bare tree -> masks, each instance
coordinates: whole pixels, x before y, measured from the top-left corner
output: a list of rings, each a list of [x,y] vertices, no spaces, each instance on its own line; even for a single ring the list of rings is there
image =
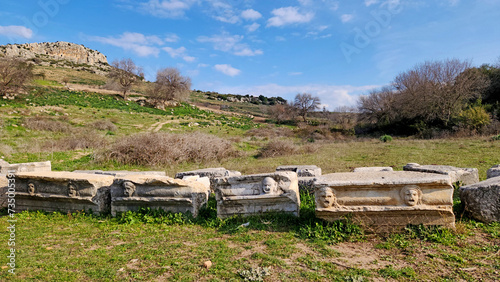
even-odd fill
[[[12,95],[13,96],[19,92],[34,76],[33,71],[33,65],[27,63],[23,60],[19,58],[12,58],[0,57],[0,96]]]
[[[448,126],[453,119],[458,116],[470,101],[480,97],[481,92],[489,82],[479,70],[470,68],[470,63],[452,59],[448,60],[422,63],[409,70],[398,75],[391,86],[370,92],[368,96],[361,96],[358,102],[358,108],[365,118],[380,125],[401,121],[411,121],[427,123],[431,122]]]
[[[269,107],[268,110],[269,116],[276,121],[277,124],[281,124],[283,122],[287,120],[294,119],[292,118],[293,114],[293,107],[289,107],[291,106],[287,104],[273,104],[275,105]]]
[[[144,75],[142,72],[142,68],[136,66],[134,62],[129,58],[127,59],[117,60],[113,61],[112,65],[113,67],[109,73],[108,76],[109,79],[119,84],[120,88],[123,93],[123,98],[126,99],[127,97],[127,93],[135,83],[136,83],[144,77]]]
[[[300,94],[300,93],[296,95],[294,100],[294,104],[293,104],[297,111],[299,115],[303,118],[304,122],[307,122],[306,117],[308,113],[313,111],[319,109],[320,101],[319,97],[314,97],[309,93],[304,93]]]
[[[149,90],[149,94],[152,99],[158,102],[164,103],[164,102],[172,100],[176,100],[183,101],[188,99],[190,93],[191,87],[191,80],[189,77],[185,77],[181,75],[178,69],[174,68],[165,68],[157,71],[156,81]]]
[[[459,113],[467,102],[480,96],[480,91],[487,86],[487,80],[479,72],[472,70],[469,62],[462,61],[455,59],[443,60],[445,61],[427,62],[416,66],[412,69],[399,75],[395,78],[394,85],[395,89],[399,92],[397,109],[400,113],[408,118],[417,118],[427,121],[438,120],[447,125],[451,119]]]

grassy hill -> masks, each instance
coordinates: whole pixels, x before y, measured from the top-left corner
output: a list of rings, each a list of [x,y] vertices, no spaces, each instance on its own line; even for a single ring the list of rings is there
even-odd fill
[[[254,277],[274,281],[398,281],[419,280],[442,281],[493,281],[500,276],[500,223],[484,224],[467,218],[455,193],[457,227],[455,231],[445,229],[414,227],[401,234],[374,235],[365,233],[360,227],[340,222],[329,224],[314,218],[314,198],[305,193],[301,195],[301,218],[295,218],[272,215],[264,217],[217,219],[215,215],[215,201],[212,197],[199,218],[148,211],[124,214],[116,218],[79,213],[71,214],[28,212],[17,214],[16,239],[18,268],[16,276],[0,271],[0,279],[14,281],[35,280],[96,281],[141,280],[237,280]],[[104,91],[105,78],[89,72],[67,68],[37,67],[35,72],[41,73],[29,93],[12,100],[0,100],[0,157],[11,163],[51,160],[54,170],[94,169],[113,170],[162,170],[172,177],[176,172],[209,167],[223,167],[247,174],[273,172],[278,165],[313,164],[321,167],[324,173],[352,171],[357,166],[390,166],[399,171],[406,163],[437,164],[479,168],[480,179],[485,179],[487,169],[500,162],[500,143],[488,137],[418,140],[407,138],[396,138],[390,142],[333,133],[324,125],[301,124],[294,126],[266,123],[268,106],[212,99],[204,92],[193,92],[190,102],[162,110],[144,106],[133,100],[125,101],[116,93]],[[0,219],[0,227],[5,231],[9,224],[5,216]],[[0,241],[8,242],[9,232],[0,232]],[[133,98],[141,98],[140,86],[134,90]],[[208,269],[202,266],[208,259],[214,264]],[[0,249],[4,254],[9,252],[6,242]],[[4,255],[0,263],[5,266],[8,259]],[[249,227],[240,227],[248,221]],[[182,155],[175,155],[176,148]]]

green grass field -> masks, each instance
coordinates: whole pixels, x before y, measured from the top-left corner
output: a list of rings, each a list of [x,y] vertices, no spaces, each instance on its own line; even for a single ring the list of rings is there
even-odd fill
[[[83,281],[153,280],[215,281],[263,279],[267,281],[464,281],[496,281],[500,276],[500,225],[475,222],[462,213],[457,214],[456,230],[413,227],[401,234],[379,235],[367,234],[358,226],[339,222],[329,224],[314,218],[314,199],[303,193],[300,218],[278,215],[220,220],[215,217],[215,200],[211,199],[198,218],[147,211],[140,213],[127,213],[115,218],[78,213],[72,214],[25,212],[15,214],[16,275],[8,274],[9,234],[6,211],[0,219],[1,281]],[[399,171],[406,163],[437,164],[479,168],[480,179],[485,179],[487,169],[500,162],[500,141],[487,137],[423,140],[396,137],[390,142],[383,142],[376,138],[342,138],[311,143],[294,135],[296,128],[291,128],[292,136],[253,136],[247,132],[264,127],[245,117],[222,115],[200,110],[188,104],[164,111],[143,107],[131,101],[123,101],[116,97],[54,89],[47,89],[16,100],[0,101],[0,157],[11,163],[51,160],[54,170],[96,169],[113,170],[161,170],[173,177],[176,172],[209,167],[223,167],[247,174],[272,172],[280,165],[306,164],[320,166],[325,173],[352,171],[357,166],[390,166]],[[174,134],[188,134],[195,131],[215,135],[231,142],[237,155],[220,160],[152,166],[123,164],[112,161],[96,161],[94,156],[125,137],[141,133],[156,132]],[[270,158],[258,158],[259,153],[271,140],[288,140],[297,148],[293,152]],[[70,150],[64,145],[85,137],[89,144]],[[100,129],[96,122],[102,121],[111,126]],[[211,260],[212,266],[208,269],[202,264]],[[250,222],[248,228],[240,225]],[[459,200],[455,209],[460,211]]]

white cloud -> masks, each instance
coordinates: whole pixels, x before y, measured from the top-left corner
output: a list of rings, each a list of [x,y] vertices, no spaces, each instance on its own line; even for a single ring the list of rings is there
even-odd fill
[[[261,13],[260,13],[257,11],[252,9],[248,9],[241,12],[241,17],[246,20],[256,20],[262,17]]]
[[[241,71],[240,70],[235,68],[230,65],[226,64],[218,64],[214,66],[214,69],[227,75],[232,77],[240,74]]]
[[[301,72],[292,72],[288,73],[290,76],[298,76],[304,74]]]
[[[342,22],[342,23],[346,23],[351,21],[352,20],[354,16],[351,14],[343,14],[343,16],[342,14],[340,18]]]
[[[365,0],[364,2],[365,6],[369,7],[370,6],[374,4],[376,4],[380,1],[378,0]]]
[[[111,37],[113,36],[106,37],[92,36],[88,37],[89,40],[99,42],[117,47],[134,52],[138,55],[144,57],[153,55],[157,57],[160,53],[160,49],[154,45],[162,45],[164,41],[157,36],[147,36],[140,33],[124,32],[123,34],[117,37]]]
[[[175,34],[171,34],[167,35],[164,39],[165,42],[173,43],[177,42],[180,38]]]
[[[256,23],[254,23],[250,25],[246,25],[245,28],[246,28],[248,32],[253,32],[257,30],[260,26],[260,24]]]
[[[150,14],[157,17],[164,18],[176,18],[183,17],[186,11],[190,9],[193,4],[197,2],[196,0],[186,0],[182,1],[178,0],[161,0],[163,1],[155,0],[151,0],[147,2],[139,4],[138,9],[143,12]]]
[[[360,95],[364,94],[373,89],[381,87],[377,85],[356,86],[346,85],[331,85],[315,84],[291,86],[274,84],[267,84],[261,85],[235,87],[226,87],[222,86],[216,87],[212,90],[221,93],[249,94],[254,95],[263,95],[268,97],[279,96],[292,101],[296,94],[301,93],[309,93],[320,98],[321,102],[327,109],[332,110],[341,106],[355,106]]]
[[[286,38],[282,36],[276,36],[275,39],[276,41],[281,42],[286,41]]]
[[[298,7],[283,7],[281,8],[275,9],[271,12],[274,16],[268,20],[267,26],[270,27],[270,26],[279,27],[292,24],[302,23],[306,23],[312,20],[315,14],[311,12],[304,13],[300,13]]]
[[[199,63],[197,67],[199,68],[206,67],[210,66],[208,64],[200,63],[200,65]]]
[[[186,55],[186,49],[185,47],[181,47],[176,49],[169,47],[163,47],[162,50],[163,50],[169,54],[172,58],[183,57],[181,58],[187,62],[192,62],[197,58],[190,56]]]
[[[201,36],[196,39],[202,43],[212,43],[215,50],[223,51],[224,52],[228,52],[238,56],[252,56],[259,55],[263,54],[263,51],[259,49],[253,50],[245,43],[241,43],[243,36],[237,35],[231,35],[224,33],[220,35],[215,35],[211,37],[205,36]]]
[[[16,26],[13,25],[9,26],[0,26],[0,36],[15,37],[22,37],[28,39],[30,39],[33,35],[33,31],[30,29],[23,26]]]
[[[459,0],[448,0],[449,5],[454,6],[455,6],[461,1]]]

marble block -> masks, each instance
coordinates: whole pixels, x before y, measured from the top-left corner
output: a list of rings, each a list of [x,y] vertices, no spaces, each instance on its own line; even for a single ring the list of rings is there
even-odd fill
[[[300,199],[298,187],[297,173],[284,171],[266,174],[247,175],[221,178],[216,179],[215,192],[217,203],[217,215],[221,218],[226,218],[235,215],[248,216],[253,215],[257,215],[269,212],[279,212],[288,213],[299,216]]]
[[[21,172],[15,174],[15,182],[16,190],[15,194],[16,206],[17,210],[34,210],[70,212],[84,211],[87,212],[90,210],[95,214],[109,212],[109,189],[113,181],[113,177],[106,175],[97,175],[68,172],[52,171],[50,172]]]
[[[367,231],[380,232],[389,232],[401,230],[409,224],[437,225],[454,228],[455,218],[453,212],[453,189],[450,178],[446,175],[415,172],[395,171],[333,173],[317,178],[315,185],[316,217],[329,221],[334,221],[349,217],[355,222],[365,227]]]
[[[175,213],[185,213],[189,212],[196,218],[199,210],[208,200],[209,193],[206,185],[198,181],[186,181],[165,176],[145,175],[127,175],[127,176],[115,178],[111,191],[111,212],[114,217],[118,212],[135,211],[141,208],[161,209]]]

